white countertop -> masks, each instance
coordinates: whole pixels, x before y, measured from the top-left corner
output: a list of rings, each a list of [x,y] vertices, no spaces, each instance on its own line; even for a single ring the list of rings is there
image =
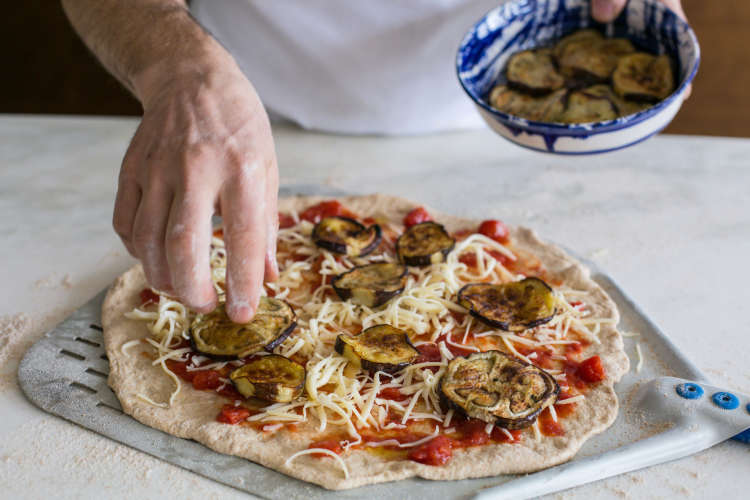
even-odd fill
[[[315,134],[279,126],[275,130],[282,184],[324,184],[355,193],[381,192],[405,196],[442,210],[477,218],[493,217],[533,227],[544,236],[589,257],[605,268],[689,357],[718,385],[750,394],[750,332],[745,324],[750,301],[750,140],[677,136],[660,136],[620,152],[591,157],[559,157],[522,150],[485,131],[407,138],[358,138]],[[147,456],[36,409],[23,397],[14,378],[19,359],[29,345],[103,288],[133,263],[111,229],[111,213],[120,161],[138,121],[130,119],[4,116],[0,116],[0,251],[2,266],[0,293],[0,465],[0,498],[211,498],[250,498],[245,494]],[[566,491],[560,498],[651,498],[685,496],[700,498],[746,498],[750,489],[750,445],[727,442],[692,457]]]

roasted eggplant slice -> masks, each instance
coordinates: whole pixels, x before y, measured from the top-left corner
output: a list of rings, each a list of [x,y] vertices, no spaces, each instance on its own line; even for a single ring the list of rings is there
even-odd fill
[[[306,377],[306,372],[303,366],[279,355],[267,355],[253,360],[230,373],[230,379],[239,392],[246,398],[253,397],[271,402],[286,403],[290,402],[301,395]]]
[[[572,92],[568,97],[567,105],[564,112],[559,115],[559,121],[566,123],[582,123],[604,121],[615,119],[618,115],[618,109],[613,99],[614,96],[608,86],[599,84],[579,91]]]
[[[419,356],[419,351],[412,345],[407,332],[384,324],[371,327],[356,335],[341,334],[336,338],[335,350],[353,364],[367,371],[382,371],[390,373],[400,370],[410,364]]]
[[[644,109],[648,108],[650,104],[637,101],[632,101],[622,98],[617,94],[614,91],[611,86],[603,84],[592,86],[583,90],[584,94],[605,98],[609,100],[613,104],[617,111],[618,116],[624,116],[635,113]]]
[[[604,38],[600,32],[594,29],[584,29],[576,31],[557,42],[553,49],[553,55],[558,62],[565,52],[567,46],[573,42],[578,42],[586,39],[590,43],[596,43]]]
[[[332,252],[343,254],[353,257],[361,257],[370,253],[379,245],[381,238],[381,228],[376,224],[366,227],[355,220],[347,217],[332,216],[323,218],[313,229],[312,238],[317,245]]]
[[[545,282],[538,278],[532,277],[519,281],[500,284],[479,283],[466,285],[458,291],[458,300],[459,304],[469,310],[471,314],[492,326],[508,331],[520,331],[549,322],[556,313],[555,298],[552,290]]]
[[[194,349],[209,356],[224,359],[239,358],[244,357],[264,349],[270,351],[283,341],[296,328],[296,318],[292,307],[284,301],[269,297],[261,297],[255,316],[249,323],[239,324],[232,322],[226,314],[224,302],[220,304],[215,310],[209,313],[197,315],[193,321],[189,331]]]
[[[400,260],[407,265],[422,266],[443,262],[455,245],[455,239],[448,234],[443,226],[434,222],[424,222],[412,226],[399,237],[396,243],[396,250]]]
[[[531,120],[542,121],[558,121],[558,118],[564,110],[566,90],[562,89],[553,92],[545,96],[539,97],[528,95],[516,90],[511,89],[503,85],[500,85],[493,88],[490,94],[489,99],[491,105],[500,111]]]
[[[536,96],[545,95],[564,86],[565,82],[563,77],[557,71],[552,55],[551,49],[524,50],[511,56],[507,66],[506,74],[508,85],[522,91]]]
[[[542,410],[555,402],[560,390],[553,376],[539,368],[495,350],[471,354],[467,357],[458,357],[449,362],[447,369],[439,383],[439,392],[444,405],[457,409],[468,416],[509,429],[521,429],[531,425]]]
[[[674,77],[670,60],[667,55],[655,56],[644,53],[635,53],[620,58],[612,78],[615,92],[623,98],[654,103],[667,97],[674,89]]]
[[[379,306],[398,295],[404,290],[407,279],[407,268],[403,264],[380,262],[356,267],[335,277],[331,283],[336,292],[342,300],[350,299],[353,303],[366,306],[371,308]]]
[[[629,40],[620,38],[599,40],[588,38],[581,38],[567,43],[559,54],[558,61],[562,75],[568,78],[579,82],[584,85],[608,81],[616,67],[621,56],[635,52],[635,48]]]

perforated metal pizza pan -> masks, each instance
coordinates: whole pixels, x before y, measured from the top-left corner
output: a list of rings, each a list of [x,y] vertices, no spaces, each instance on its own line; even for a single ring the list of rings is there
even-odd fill
[[[350,490],[332,492],[306,482],[295,479],[241,458],[217,453],[196,442],[175,437],[141,424],[122,412],[120,404],[106,382],[109,366],[103,345],[101,329],[101,306],[106,291],[102,291],[39,341],[26,354],[18,370],[19,383],[26,396],[41,409],[156,457],[204,476],[263,498],[305,499],[328,498],[340,499],[357,498],[466,498],[481,489],[511,480],[515,476],[503,476],[457,481],[428,481],[417,478],[373,485]],[[617,303],[621,315],[620,330],[640,333],[638,337],[625,338],[626,353],[636,362],[635,343],[640,343],[645,362],[639,374],[631,370],[615,388],[620,400],[621,410],[613,426],[587,442],[573,460],[603,453],[654,434],[656,429],[645,427],[637,414],[630,411],[629,402],[639,384],[664,375],[703,381],[707,378],[675,346],[619,287],[612,279],[590,262],[585,262],[591,270],[592,277]]]

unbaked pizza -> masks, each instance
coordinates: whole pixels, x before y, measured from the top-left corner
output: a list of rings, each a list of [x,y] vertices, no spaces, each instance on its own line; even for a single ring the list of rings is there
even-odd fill
[[[176,300],[149,288],[140,265],[123,274],[110,289],[103,308],[104,337],[111,366],[109,380],[125,411],[141,422],[177,436],[193,439],[217,451],[243,457],[286,474],[333,490],[417,476],[429,479],[457,479],[534,471],[569,460],[589,437],[609,427],[617,415],[618,401],[612,386],[628,369],[614,303],[590,277],[587,270],[558,247],[542,241],[529,229],[508,226],[497,220],[468,220],[439,214],[397,197],[374,195],[333,200],[299,196],[280,200],[278,247],[279,280],[267,284],[255,317],[247,324],[231,323],[221,303],[225,288],[226,253],[220,228],[211,243],[211,269],[221,304],[212,313],[196,314]]]

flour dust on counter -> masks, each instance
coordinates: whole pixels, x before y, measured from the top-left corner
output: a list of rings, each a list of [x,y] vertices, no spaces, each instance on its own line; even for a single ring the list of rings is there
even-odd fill
[[[246,494],[206,479],[129,447],[104,438],[94,433],[60,419],[42,416],[19,427],[15,433],[0,443],[0,484],[4,484],[1,496],[5,498],[53,498],[63,500],[75,500],[83,498],[189,498],[242,500],[249,498]],[[44,481],[39,478],[54,478],[54,481]]]

